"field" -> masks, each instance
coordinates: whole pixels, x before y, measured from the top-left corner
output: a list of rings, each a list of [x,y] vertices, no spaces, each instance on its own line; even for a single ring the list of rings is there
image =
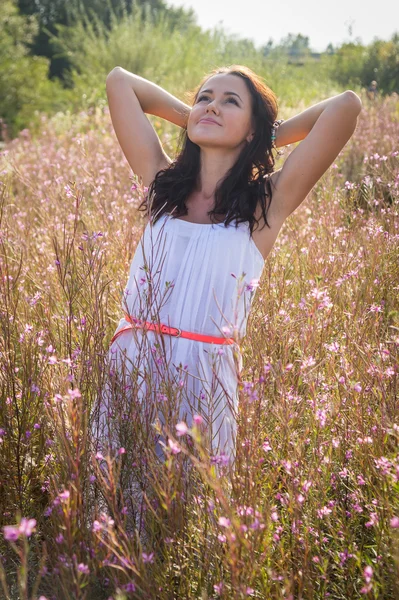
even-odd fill
[[[155,431],[147,417],[137,413],[117,452],[109,457],[89,451],[89,415],[105,379],[104,363],[113,331],[121,316],[121,297],[144,222],[137,209],[144,192],[130,171],[115,137],[107,106],[42,119],[40,132],[35,136],[26,128],[0,154],[0,309],[1,313],[0,518],[5,536],[1,541],[0,588],[5,598],[62,600],[255,598],[264,599],[399,599],[399,437],[398,368],[399,346],[399,106],[395,94],[372,104],[365,98],[355,134],[300,208],[285,223],[263,270],[242,348],[244,363],[236,470],[230,474],[219,458],[206,454],[200,423],[186,434],[171,417],[165,463],[157,462],[153,449]],[[125,485],[133,470],[147,486],[144,510],[149,536],[140,539],[133,525],[137,508]],[[174,155],[177,129],[151,117],[169,155]],[[304,107],[282,105],[280,117],[287,118]],[[171,388],[167,403],[173,407],[179,391]]]

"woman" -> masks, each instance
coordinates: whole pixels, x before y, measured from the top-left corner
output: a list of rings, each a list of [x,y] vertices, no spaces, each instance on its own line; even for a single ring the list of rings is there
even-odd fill
[[[301,203],[353,134],[362,105],[358,95],[349,90],[316,104],[284,122],[276,122],[278,107],[276,96],[253,71],[241,65],[216,69],[205,77],[195,92],[192,106],[187,105],[155,84],[117,66],[107,77],[106,86],[111,118],[119,143],[133,171],[149,189],[147,198],[139,208],[146,210],[147,224],[132,261],[123,309],[125,313],[112,339],[110,354],[115,373],[138,374],[149,365],[154,385],[150,390],[147,381],[135,379],[134,392],[136,398],[164,398],[171,381],[183,390],[178,409],[179,418],[191,426],[193,414],[198,413],[205,419],[213,452],[234,458],[239,385],[242,362],[238,344],[245,334],[248,314],[265,261],[285,220]],[[145,112],[166,119],[182,128],[182,148],[174,161],[167,155]],[[275,171],[272,149],[300,141],[279,170]],[[138,367],[138,356],[145,361]]]

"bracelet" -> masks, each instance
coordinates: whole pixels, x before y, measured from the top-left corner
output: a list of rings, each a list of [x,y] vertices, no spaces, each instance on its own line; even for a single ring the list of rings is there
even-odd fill
[[[276,136],[276,128],[278,128],[284,121],[284,119],[279,119],[274,122],[272,127],[271,134],[272,147],[276,148],[275,142]]]

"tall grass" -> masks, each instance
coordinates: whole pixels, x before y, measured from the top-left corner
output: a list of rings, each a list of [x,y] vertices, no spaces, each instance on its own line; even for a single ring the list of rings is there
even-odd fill
[[[363,108],[355,135],[300,208],[286,222],[265,265],[242,347],[244,362],[236,462],[233,470],[208,452],[206,427],[199,417],[188,432],[177,421],[178,385],[169,384],[163,409],[171,418],[164,423],[147,417],[124,388],[117,388],[114,396],[120,441],[109,454],[91,447],[91,413],[108,380],[106,357],[111,336],[121,315],[120,308],[129,265],[145,223],[137,210],[144,191],[130,175],[114,134],[107,109],[92,109],[75,116],[42,117],[40,134],[34,140],[26,129],[1,154],[0,324],[1,380],[0,527],[8,527],[1,542],[3,594],[10,598],[86,599],[159,598],[395,598],[398,592],[399,548],[398,359],[399,337],[398,283],[399,279],[398,116],[395,97]],[[160,122],[156,125],[170,154],[174,152],[174,138]],[[163,460],[155,452],[155,440],[164,439]],[[141,494],[133,495],[132,476],[141,483]]]

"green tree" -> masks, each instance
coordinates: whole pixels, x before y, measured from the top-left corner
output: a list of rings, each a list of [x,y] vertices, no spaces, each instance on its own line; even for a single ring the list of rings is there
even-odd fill
[[[29,56],[29,45],[37,34],[38,28],[37,18],[31,15],[27,16],[20,15],[16,2],[12,0],[4,0],[0,14],[0,65],[0,116],[6,127],[2,133],[1,140],[14,137],[20,129],[28,126],[35,110],[48,110],[51,104],[54,108],[57,104],[57,98],[61,98],[62,90],[61,86],[49,81],[48,76],[49,61],[45,57]]]
[[[368,86],[372,80],[377,80],[379,91],[385,94],[389,94],[393,92],[399,93],[399,34],[395,33],[389,41],[375,40],[367,49],[367,54],[363,66],[361,76],[363,86]]]
[[[363,85],[362,78],[362,74],[368,49],[358,42],[350,42],[348,43],[344,43],[341,47],[337,48],[335,54],[331,58],[331,75],[339,84],[346,87],[351,86],[359,86]]]
[[[114,14],[120,19],[125,14],[132,15],[137,7],[144,7],[150,18],[167,13],[170,26],[184,29],[195,22],[195,12],[191,9],[187,10],[180,7],[176,8],[167,6],[163,0],[67,0],[17,0],[21,15],[35,15],[39,26],[37,33],[30,44],[30,51],[32,55],[45,56],[50,59],[50,79],[56,76],[62,79],[68,79],[67,73],[71,66],[68,56],[55,54],[54,36],[58,35],[58,25],[65,27],[72,27],[80,21],[83,14],[87,15],[90,22],[97,20],[102,22],[106,29],[110,29]]]
[[[281,40],[280,45],[282,47],[286,50],[287,55],[292,59],[297,60],[307,57],[310,55],[311,50],[309,46],[309,37],[301,34],[295,34],[289,33],[286,37]]]

